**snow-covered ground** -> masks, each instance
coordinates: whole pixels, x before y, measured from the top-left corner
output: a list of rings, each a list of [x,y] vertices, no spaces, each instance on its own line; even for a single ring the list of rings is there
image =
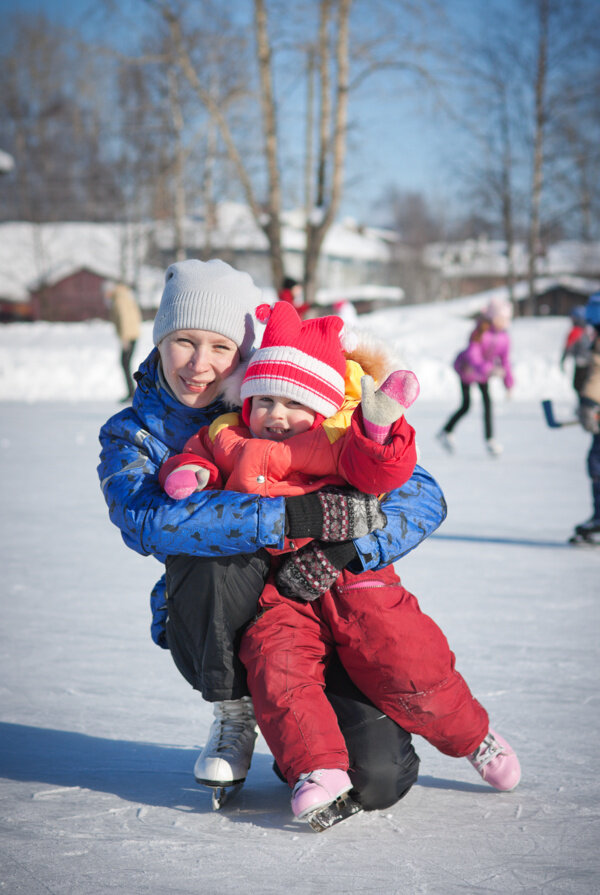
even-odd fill
[[[102,895],[106,893],[242,895],[316,892],[457,895],[472,893],[588,895],[600,889],[597,758],[600,651],[598,643],[600,552],[565,544],[573,524],[590,515],[590,496],[584,461],[590,438],[577,426],[550,431],[543,423],[538,400],[551,395],[561,416],[572,417],[574,404],[568,376],[557,368],[567,320],[519,320],[513,326],[516,387],[510,401],[495,389],[497,434],[506,451],[498,461],[483,451],[479,401],[456,431],[458,451],[450,458],[433,438],[459,396],[449,364],[469,330],[465,303],[380,312],[360,322],[388,335],[421,379],[423,393],[409,415],[419,434],[422,461],[446,490],[450,515],[440,531],[397,565],[405,584],[444,629],[457,656],[457,665],[520,756],[524,778],[515,793],[500,794],[483,785],[466,760],[448,759],[417,737],[422,776],[404,800],[386,811],[360,815],[320,836],[291,818],[288,789],[271,773],[269,752],[261,738],[246,786],[236,801],[219,813],[211,811],[209,794],[194,784],[191,767],[211,723],[211,710],[180,678],[168,655],[150,642],[148,592],[161,571],[157,562],[128,551],[109,522],[96,477],[98,428],[117,408],[122,387],[115,336],[106,324],[0,326],[0,409],[2,601],[2,646],[0,650],[0,892],[28,895]],[[147,326],[136,359],[141,359],[151,343]]]

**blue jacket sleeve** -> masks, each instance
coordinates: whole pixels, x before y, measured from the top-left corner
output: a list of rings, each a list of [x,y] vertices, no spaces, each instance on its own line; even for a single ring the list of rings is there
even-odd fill
[[[416,547],[439,527],[446,517],[447,507],[442,491],[432,476],[424,469],[417,465],[411,478],[400,488],[389,493],[381,504],[388,520],[386,527],[354,541],[359,559],[352,565],[352,571],[357,571],[382,568],[398,560]]]
[[[150,602],[152,615],[151,632],[151,636],[154,642],[163,649],[168,649],[168,645],[166,635],[166,624],[168,613],[166,594],[166,577],[164,573],[151,591]]]
[[[224,491],[198,492],[183,500],[174,501],[165,494],[158,482],[158,471],[168,452],[164,445],[134,423],[121,420],[118,426],[111,428],[110,421],[100,432],[102,448],[98,470],[111,521],[118,527],[127,546],[144,555],[151,554],[163,562],[168,555],[223,556],[244,553],[252,553],[263,547],[284,547],[285,505],[283,498],[266,498]]]

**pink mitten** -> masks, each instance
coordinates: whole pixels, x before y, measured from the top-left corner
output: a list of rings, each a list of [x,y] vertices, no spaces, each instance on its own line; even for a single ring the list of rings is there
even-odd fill
[[[361,380],[362,398],[361,402],[365,432],[367,436],[377,443],[384,444],[394,423],[403,415],[405,409],[411,406],[418,396],[420,389],[417,377],[410,371],[401,370],[391,373],[379,389],[375,390],[375,382],[371,376],[363,376]]]
[[[188,497],[193,493],[204,489],[209,479],[209,470],[194,464],[189,464],[178,468],[168,475],[165,481],[164,488],[167,494],[172,498],[178,500]]]

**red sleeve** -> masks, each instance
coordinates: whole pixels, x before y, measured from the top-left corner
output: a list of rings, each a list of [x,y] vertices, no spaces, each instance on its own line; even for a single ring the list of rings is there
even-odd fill
[[[213,460],[210,452],[205,445],[208,431],[208,427],[203,427],[199,432],[192,436],[184,446],[183,453],[172,456],[163,463],[159,472],[159,482],[163,488],[167,477],[170,473],[182,466],[192,464],[208,469],[210,474],[208,482],[204,489],[219,489],[224,486],[218,469]]]
[[[415,432],[403,416],[392,426],[389,443],[381,445],[366,437],[362,427],[362,411],[359,404],[353,414],[350,427],[344,437],[344,442],[339,459],[339,471],[349,483],[365,493],[376,494],[389,491],[401,486],[412,476],[417,460]]]
[[[584,328],[576,326],[569,331],[566,342],[566,348],[570,348],[580,339],[584,332]]]

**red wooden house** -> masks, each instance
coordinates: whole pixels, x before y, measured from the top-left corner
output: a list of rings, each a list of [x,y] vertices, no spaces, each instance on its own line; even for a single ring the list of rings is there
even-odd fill
[[[106,278],[87,268],[83,267],[62,275],[31,290],[31,319],[38,320],[68,322],[77,322],[96,318],[109,320],[109,308],[104,298],[103,287]]]

